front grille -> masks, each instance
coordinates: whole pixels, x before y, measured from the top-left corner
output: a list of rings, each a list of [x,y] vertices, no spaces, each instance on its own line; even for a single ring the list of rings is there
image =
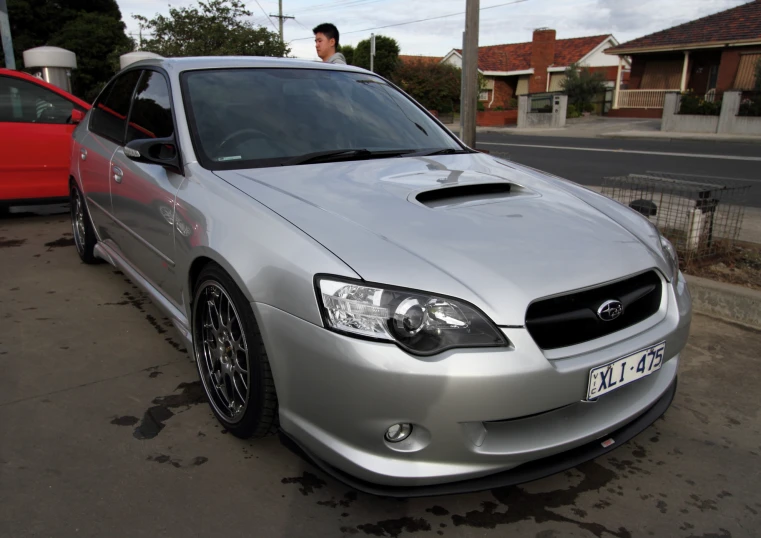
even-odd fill
[[[597,288],[537,301],[529,306],[526,317],[526,328],[541,349],[554,349],[586,342],[619,331],[642,321],[656,313],[659,309],[662,295],[662,281],[654,270],[640,275]],[[601,305],[609,300],[619,300],[623,306],[623,313],[617,318],[611,321],[603,321],[598,317],[597,312]]]

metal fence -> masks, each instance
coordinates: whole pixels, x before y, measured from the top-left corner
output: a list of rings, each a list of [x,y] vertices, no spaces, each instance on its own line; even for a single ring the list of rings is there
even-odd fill
[[[684,265],[694,261],[731,252],[739,236],[744,214],[743,202],[750,188],[750,184],[728,178],[663,173],[659,172],[647,172],[643,174],[632,174],[621,177],[607,177],[603,179],[602,194],[634,209],[646,216],[675,246]]]

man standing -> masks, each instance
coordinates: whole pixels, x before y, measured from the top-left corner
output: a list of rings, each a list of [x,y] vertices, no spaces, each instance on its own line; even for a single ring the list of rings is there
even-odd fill
[[[333,24],[328,23],[324,23],[315,27],[313,31],[315,38],[316,51],[321,60],[326,63],[339,64],[347,64],[344,55],[336,51],[339,46],[339,32]]]

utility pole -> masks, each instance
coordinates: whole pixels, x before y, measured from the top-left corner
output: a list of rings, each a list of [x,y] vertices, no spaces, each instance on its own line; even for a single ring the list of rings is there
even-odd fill
[[[376,52],[376,42],[374,33],[371,33],[371,42],[370,63],[370,71],[374,73],[374,59]]]
[[[6,69],[16,70],[15,60],[12,41],[6,0],[0,0],[0,35],[2,39],[2,47],[4,52],[5,62]]]
[[[478,52],[479,30],[479,0],[466,0],[466,9],[465,46],[463,53],[464,62],[462,75],[464,79],[464,91],[461,100],[461,109],[463,129],[460,138],[468,146],[474,149],[476,140],[476,119],[478,92]]]
[[[279,0],[279,11],[278,15],[270,14],[270,17],[278,18],[279,22],[279,33],[281,41],[284,43],[284,32],[283,27],[285,19],[294,19],[294,16],[287,16],[283,15],[283,4],[282,0]]]
[[[459,131],[459,135],[461,139],[464,135],[464,106],[463,106],[465,95],[465,60],[466,38],[466,34],[463,30],[462,39],[461,68],[461,95],[460,104]]]

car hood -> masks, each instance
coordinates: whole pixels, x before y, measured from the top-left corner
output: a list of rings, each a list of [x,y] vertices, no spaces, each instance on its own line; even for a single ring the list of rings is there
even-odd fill
[[[656,230],[630,209],[570,182],[516,164],[480,154],[431,157],[412,157],[325,164],[215,172],[223,179],[265,205],[320,242],[367,281],[405,287],[458,297],[478,305],[499,325],[523,325],[527,306],[536,299],[601,284],[657,266],[668,276],[668,268],[661,256]]]

